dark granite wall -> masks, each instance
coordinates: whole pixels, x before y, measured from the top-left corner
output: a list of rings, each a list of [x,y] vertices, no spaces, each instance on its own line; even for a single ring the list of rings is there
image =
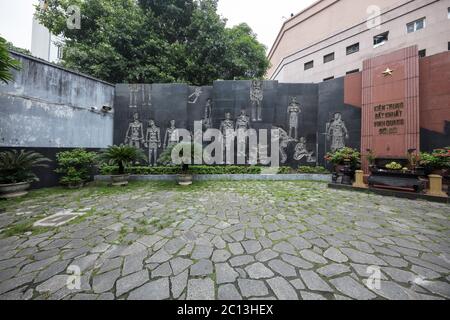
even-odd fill
[[[213,127],[218,129],[225,117],[225,113],[230,112],[234,121],[238,117],[242,109],[246,110],[247,116],[252,117],[252,107],[250,97],[252,81],[215,81],[212,87],[194,87],[183,84],[169,84],[135,85],[121,84],[116,86],[114,132],[114,143],[119,144],[124,142],[127,129],[133,118],[133,114],[137,112],[140,120],[143,124],[145,133],[150,118],[155,120],[156,124],[161,130],[161,139],[163,139],[170,120],[176,120],[176,128],[185,128],[192,131],[195,120],[199,121],[204,117],[206,101],[209,97],[212,102],[212,113]],[[288,107],[294,96],[301,107],[298,122],[298,139],[302,137],[306,138],[306,149],[314,154],[315,161],[306,162],[306,158],[297,162],[293,158],[297,141],[290,141],[287,151],[288,159],[286,164],[295,167],[299,165],[325,165],[323,158],[325,151],[325,136],[321,134],[325,132],[326,122],[330,121],[336,112],[342,112],[342,118],[346,124],[350,135],[347,145],[352,147],[359,148],[361,127],[360,121],[361,113],[360,109],[344,104],[344,78],[338,79],[319,84],[288,84],[275,81],[263,81],[262,121],[251,121],[251,129],[266,129],[270,131],[273,125],[280,127],[288,132],[289,126],[289,120]],[[196,100],[194,92],[200,89],[201,93]],[[131,90],[135,90],[136,99],[131,98]]]

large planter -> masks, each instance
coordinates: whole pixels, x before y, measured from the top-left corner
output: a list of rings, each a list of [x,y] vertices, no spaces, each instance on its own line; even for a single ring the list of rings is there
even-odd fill
[[[0,198],[5,199],[15,198],[20,197],[26,195],[31,184],[30,182],[20,182],[22,183],[4,184],[0,184]]]
[[[124,186],[128,185],[129,177],[128,173],[123,175],[112,175],[111,178],[111,185],[114,186]]]
[[[193,181],[193,177],[192,174],[180,174],[179,176],[178,174],[177,180],[178,184],[184,186],[192,185]]]

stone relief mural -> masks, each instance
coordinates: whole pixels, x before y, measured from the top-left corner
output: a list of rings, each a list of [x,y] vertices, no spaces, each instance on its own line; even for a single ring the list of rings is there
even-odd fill
[[[258,149],[255,154],[270,154],[270,129],[279,130],[280,164],[295,167],[308,164],[325,165],[324,152],[338,150],[348,145],[354,147],[356,139],[348,139],[352,132],[357,133],[358,128],[359,110],[353,116],[345,105],[339,105],[340,98],[329,95],[320,95],[315,84],[279,84],[275,81],[256,81],[216,81],[213,86],[198,87],[181,84],[130,84],[118,85],[116,89],[115,112],[115,144],[125,143],[144,150],[148,155],[149,165],[154,165],[161,152],[180,140],[178,129],[186,129],[194,135],[194,121],[199,121],[204,132],[209,129],[219,129],[228,140],[223,138],[224,156],[230,151],[234,158],[234,163],[241,162],[244,158],[246,164],[260,163],[264,159],[250,159],[249,130],[267,130],[268,150]],[[324,105],[322,113],[319,109],[320,105]],[[324,97],[328,100],[319,100]]]
[[[342,119],[342,113],[335,113],[334,118],[331,122],[327,124],[326,133],[328,141],[331,141],[331,145],[330,148],[332,152],[345,148],[346,145],[345,140],[350,138],[349,137],[348,131],[344,121]]]

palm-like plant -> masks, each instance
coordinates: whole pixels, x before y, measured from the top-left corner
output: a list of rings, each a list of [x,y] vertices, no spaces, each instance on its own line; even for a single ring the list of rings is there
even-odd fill
[[[10,184],[15,183],[37,181],[38,179],[36,175],[32,172],[32,168],[37,167],[48,167],[48,162],[52,161],[36,152],[22,150],[20,151],[14,150],[0,152],[0,184]]]
[[[107,164],[112,165],[118,166],[118,174],[122,176],[125,172],[125,167],[128,165],[141,160],[145,160],[146,157],[142,150],[136,148],[131,146],[125,145],[118,146],[111,146],[109,147],[99,155],[99,159]]]
[[[11,69],[16,69],[17,71],[20,67],[20,62],[12,58],[11,57],[8,51],[7,46],[6,40],[4,38],[0,37],[0,82],[2,82],[6,83],[9,81],[13,80],[13,77],[11,73]]]

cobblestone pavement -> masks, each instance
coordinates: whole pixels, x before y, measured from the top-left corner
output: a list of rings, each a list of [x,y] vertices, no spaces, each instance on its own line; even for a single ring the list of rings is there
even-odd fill
[[[450,299],[450,293],[450,211],[447,205],[327,189],[325,184],[309,182],[210,182],[183,188],[166,183],[133,184],[126,188],[92,187],[79,191],[53,189],[35,192],[25,199],[11,202],[1,202],[0,226],[2,230],[0,242],[0,299]],[[59,228],[31,228],[32,223],[43,217],[57,213],[63,209],[86,214]],[[81,278],[71,275],[74,270],[81,270]],[[81,286],[76,289],[77,279]]]

